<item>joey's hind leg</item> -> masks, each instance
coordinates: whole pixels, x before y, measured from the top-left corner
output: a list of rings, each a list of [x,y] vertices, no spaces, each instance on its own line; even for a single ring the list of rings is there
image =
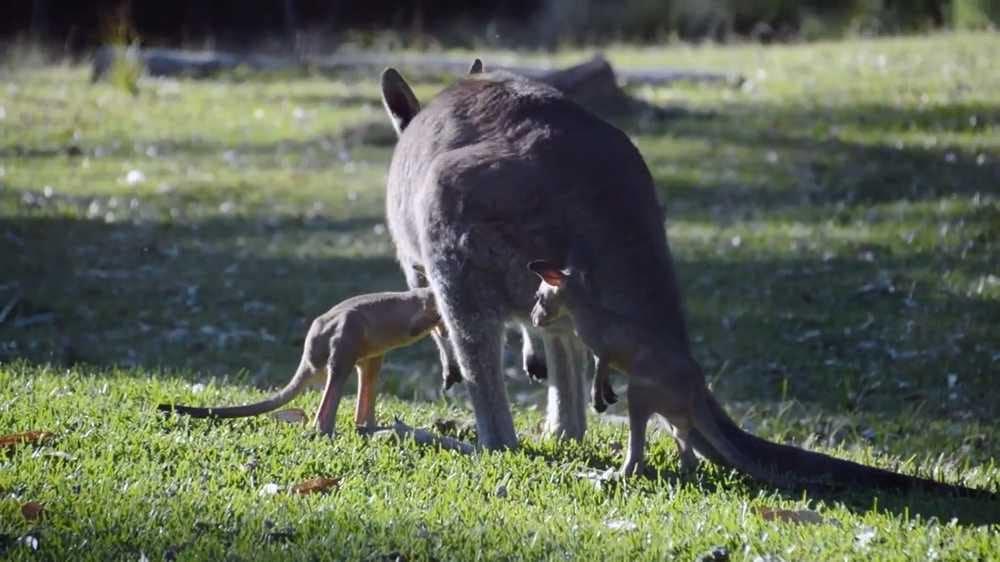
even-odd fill
[[[641,475],[645,468],[645,442],[647,426],[649,419],[654,412],[654,406],[645,392],[646,388],[645,381],[638,381],[633,378],[629,383],[627,392],[629,427],[629,444],[626,458],[621,469],[621,473],[626,476]]]
[[[320,405],[315,418],[315,425],[318,432],[327,435],[332,435],[337,411],[347,378],[355,366],[357,355],[354,348],[359,343],[352,337],[339,334],[330,339],[330,354],[327,366],[327,378]]]
[[[542,335],[548,372],[548,396],[545,429],[546,433],[564,439],[582,440],[586,430],[586,406],[588,393],[585,382],[586,373],[592,365],[589,353],[585,353],[576,335],[549,332]]]
[[[358,361],[358,392],[355,411],[355,427],[373,428],[376,424],[375,407],[377,395],[377,379],[383,360],[383,356],[375,356]]]

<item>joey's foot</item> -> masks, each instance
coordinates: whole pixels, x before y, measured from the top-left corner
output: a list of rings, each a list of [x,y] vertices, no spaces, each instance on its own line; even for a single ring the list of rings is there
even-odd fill
[[[527,375],[534,381],[539,382],[547,379],[547,366],[545,360],[541,357],[533,355],[527,358],[524,362],[523,368]]]
[[[609,383],[603,388],[603,401],[609,405],[614,404],[618,402],[618,397]]]
[[[443,391],[447,391],[456,384],[462,382],[463,379],[460,368],[456,365],[451,365],[443,372]]]
[[[605,403],[604,399],[596,396],[592,403],[593,408],[598,414],[602,413],[606,411],[608,407],[608,403]]]

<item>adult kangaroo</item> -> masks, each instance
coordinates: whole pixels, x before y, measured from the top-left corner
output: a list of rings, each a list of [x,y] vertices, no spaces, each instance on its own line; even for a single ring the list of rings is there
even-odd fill
[[[387,220],[404,273],[423,263],[456,358],[470,390],[481,446],[494,449],[516,446],[517,442],[500,368],[503,325],[509,318],[524,322],[534,305],[538,279],[524,266],[538,259],[561,264],[580,247],[587,249],[576,266],[587,273],[590,304],[655,344],[664,369],[680,369],[676,377],[701,372],[692,354],[678,285],[652,177],[639,152],[623,132],[571,102],[553,88],[505,72],[472,74],[441,92],[424,109],[397,71],[387,68],[382,77],[382,99],[400,135],[388,173]],[[711,460],[736,467],[772,470],[791,479],[824,479],[883,487],[927,487],[977,495],[990,493],[928,482],[761,440],[739,430],[706,388],[699,415],[710,417],[733,450],[719,451],[696,428],[686,437],[694,449]],[[553,357],[546,347],[550,371]]]
[[[641,316],[649,323],[673,322],[686,337],[660,210],[649,173],[639,153],[624,133],[575,104],[551,87],[504,72],[474,73],[443,91],[423,109],[398,72],[389,68],[382,76],[383,101],[399,134],[389,171],[387,194],[387,220],[401,266],[412,287],[419,284],[413,265],[422,265],[435,294],[456,360],[470,390],[481,445],[489,449],[515,447],[517,443],[500,366],[504,322],[510,320],[527,322],[538,283],[524,264],[541,257],[557,261],[566,255],[571,241],[584,237],[607,258],[605,298],[609,306]],[[586,390],[580,378],[570,374],[584,365],[572,336],[546,335],[545,355],[550,381],[550,424],[582,434]],[[645,272],[627,279],[610,273],[624,269]]]

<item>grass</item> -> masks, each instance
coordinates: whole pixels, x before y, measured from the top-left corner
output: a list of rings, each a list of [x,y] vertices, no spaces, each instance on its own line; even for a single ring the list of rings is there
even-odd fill
[[[157,416],[155,402],[232,403],[257,397],[291,373],[309,320],[348,295],[403,286],[383,222],[384,175],[391,148],[355,142],[347,130],[382,117],[375,77],[339,80],[320,78],[200,81],[140,80],[136,97],[109,84],[89,85],[87,68],[69,66],[29,68],[9,60],[0,70],[0,307],[21,295],[0,329],[0,429],[54,431],[52,440],[0,454],[0,552],[11,559],[438,559],[691,559],[723,546],[734,560],[907,559],[1000,559],[996,504],[854,491],[815,495],[763,487],[706,465],[692,480],[678,480],[675,448],[661,431],[650,439],[655,478],[621,482],[595,481],[593,473],[620,464],[627,428],[595,415],[583,444],[559,444],[540,433],[544,391],[513,372],[509,384],[523,450],[468,458],[415,446],[366,441],[350,432],[346,399],[336,440],[309,439],[305,428],[266,418],[219,423]],[[617,66],[659,64],[743,72],[749,81],[737,90],[712,87],[637,88],[633,93],[653,102],[688,108],[688,116],[661,123],[626,123],[661,188],[698,354],[730,413],[760,436],[883,466],[994,490],[1000,488],[997,368],[1000,356],[996,319],[1000,317],[1000,75],[989,53],[1000,52],[996,34],[960,35],[781,47],[613,48],[608,55]],[[380,419],[398,415],[412,425],[472,418],[463,393],[440,397],[435,353],[424,342],[391,356],[383,372]],[[266,494],[269,483],[283,488],[314,476],[337,477],[341,485],[328,495]],[[814,509],[825,522],[811,525],[765,520],[760,508]],[[45,506],[42,520],[26,521],[19,507],[32,500]],[[319,397],[311,391],[293,404],[312,411]],[[425,100],[443,84],[426,82],[417,91]],[[511,60],[513,53],[485,53],[484,60]],[[555,60],[579,59],[585,53],[562,53]]]

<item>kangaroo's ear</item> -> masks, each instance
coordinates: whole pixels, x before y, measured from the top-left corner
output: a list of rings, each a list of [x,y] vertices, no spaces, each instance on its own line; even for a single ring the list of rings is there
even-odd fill
[[[483,72],[483,65],[482,61],[478,58],[476,58],[469,69],[468,74],[472,75],[479,74]]]
[[[551,286],[559,288],[563,286],[569,273],[551,262],[544,260],[536,260],[528,264],[528,269],[538,275],[542,281]]]
[[[381,87],[383,104],[391,119],[397,134],[402,134],[403,131],[420,109],[420,104],[412,90],[400,74],[394,68],[388,68],[381,74]]]

